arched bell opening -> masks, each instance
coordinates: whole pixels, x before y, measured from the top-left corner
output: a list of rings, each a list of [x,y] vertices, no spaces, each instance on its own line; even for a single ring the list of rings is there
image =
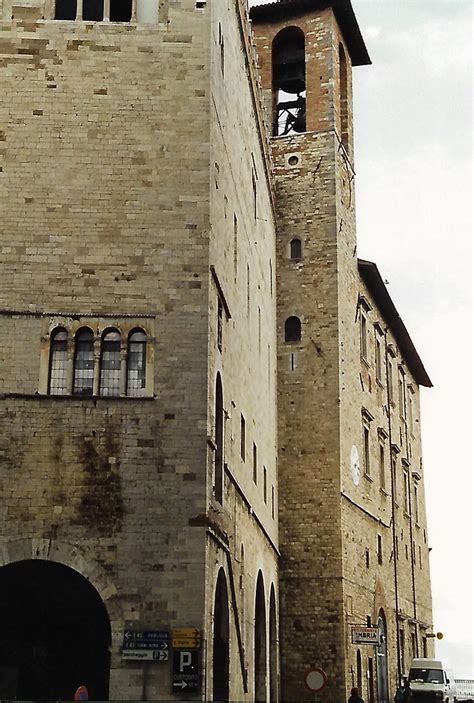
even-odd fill
[[[229,700],[229,618],[228,595],[227,585],[224,571],[221,567],[217,580],[214,603],[213,657],[213,701],[217,701],[225,703]]]
[[[306,131],[306,86],[305,63],[305,35],[298,27],[288,27],[281,30],[274,38],[272,48],[272,81],[274,108],[273,125],[273,136],[280,136],[304,132]]]
[[[80,685],[87,686],[90,700],[108,700],[111,632],[109,617],[101,597],[89,581],[76,571],[60,563],[33,559],[11,563],[0,568],[0,620],[2,624],[0,631],[0,700],[72,700],[75,692]]]
[[[262,573],[259,572],[257,580],[255,607],[254,653],[254,669],[255,691],[255,703],[266,703],[266,692],[267,670],[266,672],[267,654],[266,619],[265,596],[264,586]]]

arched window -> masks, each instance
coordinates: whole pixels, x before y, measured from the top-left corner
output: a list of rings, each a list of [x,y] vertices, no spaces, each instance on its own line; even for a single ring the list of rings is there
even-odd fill
[[[146,385],[146,355],[147,337],[143,330],[137,329],[132,331],[128,338],[127,363],[127,388],[126,392],[128,396],[137,397],[145,395]]]
[[[272,49],[272,74],[274,101],[275,109],[273,134],[277,136],[302,132],[306,131],[306,93],[305,70],[305,39],[304,34],[298,27],[288,27],[281,30],[274,38]]]
[[[73,388],[73,393],[79,395],[84,395],[88,396],[93,394],[94,358],[94,336],[92,331],[88,328],[82,328],[77,331],[75,338],[74,373]]]
[[[339,47],[339,84],[340,118],[341,140],[347,151],[348,148],[348,96],[347,73],[347,61],[345,51],[343,46],[340,42]]]
[[[54,395],[60,395],[67,394],[69,390],[67,380],[67,354],[68,332],[63,328],[56,328],[51,335],[49,369],[48,393]]]
[[[215,402],[215,455],[214,478],[214,492],[216,500],[222,503],[223,499],[223,460],[224,456],[223,445],[224,440],[223,405],[223,394],[221,377],[218,372],[216,381]]]
[[[110,22],[130,22],[132,14],[132,4],[131,0],[110,0]]]
[[[56,0],[55,11],[55,20],[75,20],[77,13],[77,0]]]
[[[293,259],[301,259],[302,257],[302,244],[301,239],[297,238],[295,238],[291,240],[290,245],[290,258]]]
[[[83,20],[88,21],[102,21],[104,17],[104,0],[83,0]]]
[[[293,342],[301,340],[301,322],[299,318],[295,316],[290,316],[285,322],[285,342]]]
[[[116,396],[120,395],[120,369],[121,365],[120,344],[120,333],[114,329],[110,329],[105,332],[102,338],[100,366],[100,381],[99,394],[105,396]]]

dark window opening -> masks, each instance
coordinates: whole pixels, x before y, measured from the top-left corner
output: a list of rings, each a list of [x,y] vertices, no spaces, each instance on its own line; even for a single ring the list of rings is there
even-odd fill
[[[130,335],[128,341],[127,364],[127,396],[138,397],[145,395],[146,381],[146,353],[147,337],[143,330],[134,330]]]
[[[76,332],[75,343],[74,372],[73,393],[79,395],[93,395],[94,360],[94,337],[92,331],[86,327]]]
[[[68,393],[67,364],[67,355],[68,333],[64,328],[57,328],[51,336],[49,375],[48,393],[52,395],[63,395]]]
[[[365,552],[365,560],[366,568],[368,569],[370,566],[370,553],[368,549],[366,549]]]
[[[253,480],[255,484],[257,484],[258,476],[257,452],[257,447],[255,443],[253,443]]]
[[[88,21],[102,21],[104,16],[104,0],[83,0],[83,20]]]
[[[299,318],[295,316],[290,316],[285,322],[285,342],[293,342],[301,340],[301,322]]]
[[[55,20],[75,20],[77,13],[77,0],[57,0],[55,8]]]
[[[244,416],[241,413],[240,426],[240,452],[242,461],[245,461],[246,457],[246,424]]]
[[[100,372],[100,383],[99,394],[105,396],[116,396],[120,395],[120,379],[121,365],[120,342],[120,334],[115,330],[109,330],[103,334],[101,349]]]
[[[131,0],[110,0],[110,22],[130,22],[132,14],[132,4]]]
[[[303,32],[295,27],[287,27],[279,32],[273,41],[272,54],[273,90],[275,107],[273,133],[276,136],[299,133],[306,131],[306,93],[305,70],[305,38]]]
[[[381,535],[377,535],[377,556],[378,564],[382,565],[383,561],[382,544],[382,539]]]
[[[301,239],[297,238],[295,238],[291,240],[290,245],[290,258],[293,259],[301,259],[302,257],[302,244]]]

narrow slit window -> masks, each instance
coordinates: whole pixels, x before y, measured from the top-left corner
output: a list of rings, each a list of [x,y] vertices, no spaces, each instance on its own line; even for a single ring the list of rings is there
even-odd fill
[[[89,396],[93,394],[94,360],[94,337],[92,331],[86,327],[76,332],[75,341],[74,372],[73,393],[77,395]]]
[[[116,330],[110,330],[105,332],[102,338],[101,350],[100,373],[100,381],[99,394],[103,396],[116,396],[120,395],[120,369],[121,365],[120,342],[120,333]]]
[[[256,485],[257,483],[258,477],[258,473],[257,452],[257,447],[255,443],[253,443],[253,480]]]
[[[50,357],[49,376],[48,393],[52,395],[64,395],[68,393],[67,376],[67,354],[68,332],[63,328],[59,328],[55,330],[51,336]]]
[[[135,330],[130,335],[128,340],[127,361],[127,396],[138,397],[145,395],[146,385],[146,357],[147,337],[143,330]]]

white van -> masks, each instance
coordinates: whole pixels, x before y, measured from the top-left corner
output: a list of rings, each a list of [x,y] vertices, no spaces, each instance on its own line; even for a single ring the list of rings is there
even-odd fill
[[[456,703],[456,690],[454,678],[448,671],[440,660],[421,658],[416,658],[412,660],[409,673],[409,681],[412,692],[412,699],[413,703]]]

